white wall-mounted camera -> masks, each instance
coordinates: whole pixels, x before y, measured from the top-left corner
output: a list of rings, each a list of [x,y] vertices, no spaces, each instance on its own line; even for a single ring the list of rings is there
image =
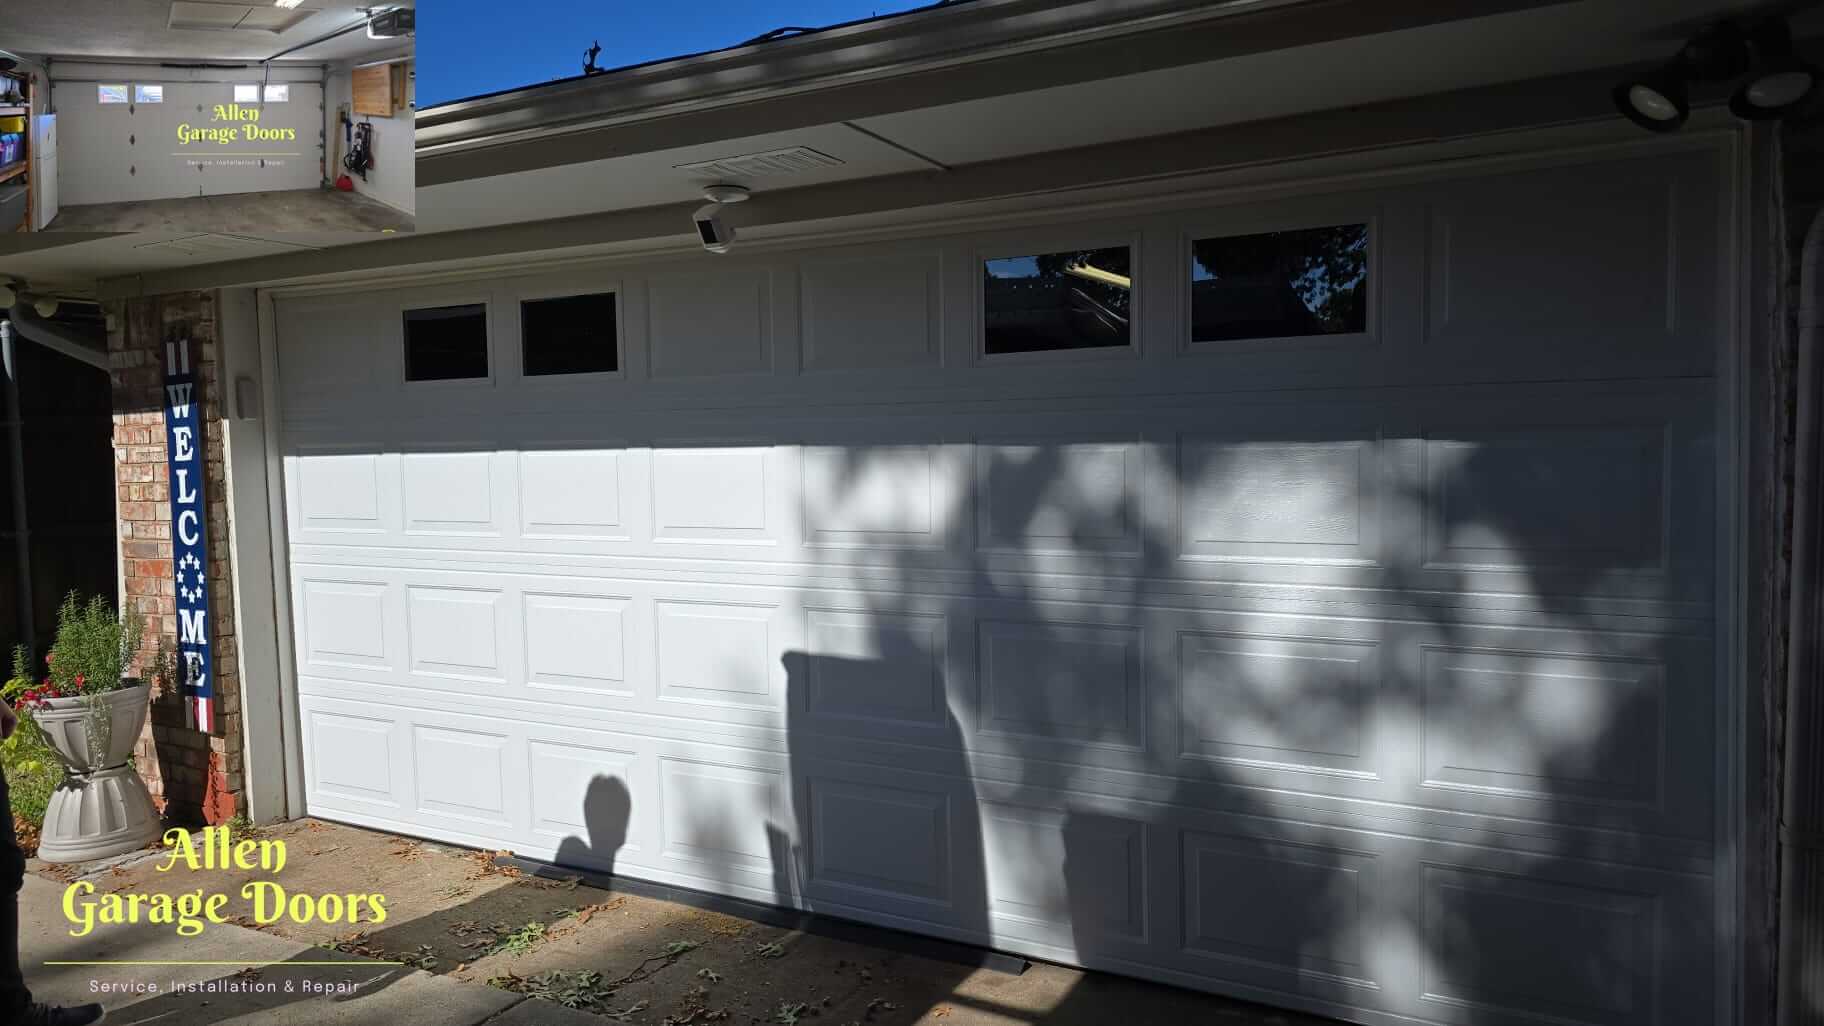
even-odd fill
[[[731,185],[713,185],[705,188],[703,195],[711,202],[695,211],[693,218],[700,240],[705,249],[712,253],[726,253],[731,247],[736,235],[734,227],[726,223],[720,215],[724,205],[745,201],[749,196],[749,190],[743,187]]]

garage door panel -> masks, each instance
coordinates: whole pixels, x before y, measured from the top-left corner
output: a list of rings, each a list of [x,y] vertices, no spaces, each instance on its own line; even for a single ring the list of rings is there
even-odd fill
[[[1723,165],[1713,150],[1491,177],[1426,191],[1427,244],[1420,365],[1439,375],[1491,376],[1571,361],[1587,374],[1610,366],[1709,373],[1718,323],[1717,285],[1722,272],[1718,199]],[[1602,239],[1600,246],[1564,246],[1565,238]]]
[[[572,443],[499,453],[490,442],[398,453],[396,442],[297,446],[291,458],[290,524],[294,543],[410,549],[463,561],[549,556],[694,560],[709,550],[770,564],[775,575],[796,580],[829,568],[883,567],[909,589],[918,577],[958,571],[1093,576],[1107,581],[1272,583],[1381,589],[1370,601],[1469,603],[1504,594],[1551,606],[1558,594],[1700,602],[1714,578],[1708,407],[1607,393],[1585,398],[1515,397],[1382,410],[1375,420],[1329,430],[1263,428],[1170,419],[1169,442],[1012,441],[1000,434],[972,444],[942,441],[949,430],[931,429],[928,444],[862,442],[854,447],[778,445],[763,437],[667,439],[655,449],[579,449]],[[700,573],[700,564],[676,562],[678,573]]]

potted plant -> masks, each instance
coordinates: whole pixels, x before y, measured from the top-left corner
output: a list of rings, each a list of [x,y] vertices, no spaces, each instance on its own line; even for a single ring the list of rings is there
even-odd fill
[[[129,761],[148,715],[150,686],[127,672],[143,638],[143,624],[136,615],[118,616],[105,600],[94,596],[85,605],[72,591],[59,608],[56,636],[39,685],[26,689],[19,701],[64,767],[64,779],[48,801],[38,855],[49,862],[77,862],[135,850],[160,835],[159,816],[144,782]],[[14,652],[14,678],[30,678],[25,651],[22,646]]]

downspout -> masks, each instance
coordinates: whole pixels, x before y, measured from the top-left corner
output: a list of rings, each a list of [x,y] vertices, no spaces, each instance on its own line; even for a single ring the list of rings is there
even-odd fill
[[[1790,622],[1780,844],[1779,949],[1777,1022],[1783,1026],[1814,1026],[1824,1022],[1824,830],[1824,697],[1819,691],[1824,666],[1824,214],[1813,217],[1803,252],[1797,323],[1798,333]]]
[[[16,554],[18,621],[28,669],[35,666],[35,632],[23,441],[23,419],[20,404],[19,372],[14,325],[10,319],[0,319],[0,362],[4,365],[10,471],[11,475],[13,523]]]

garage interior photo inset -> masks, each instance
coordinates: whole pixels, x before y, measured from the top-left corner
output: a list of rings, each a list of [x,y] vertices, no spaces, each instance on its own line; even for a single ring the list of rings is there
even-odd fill
[[[214,232],[255,239],[286,233],[412,232],[415,206],[413,0],[370,6],[319,0],[258,5],[200,0],[59,0],[55,3],[8,4],[0,12],[0,232]]]

